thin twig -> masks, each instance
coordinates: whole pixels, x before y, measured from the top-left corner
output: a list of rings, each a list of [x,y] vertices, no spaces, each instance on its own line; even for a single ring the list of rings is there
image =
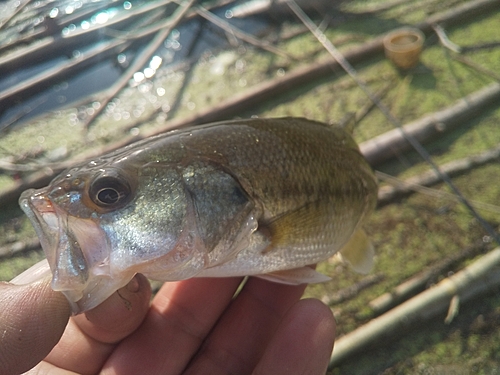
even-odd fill
[[[345,301],[353,298],[358,295],[361,291],[374,285],[380,282],[384,279],[384,274],[374,274],[372,275],[368,275],[358,282],[345,288],[338,291],[330,296],[326,296],[322,299],[323,303],[324,303],[330,306],[341,303]]]
[[[413,192],[418,192],[439,199],[447,199],[456,202],[460,202],[459,198],[455,195],[444,191],[433,189],[423,185],[430,185],[442,182],[439,176],[435,175],[434,171],[432,170],[404,181],[376,170],[376,174],[379,179],[393,184],[393,186],[385,186],[379,189],[379,197],[381,198],[378,202],[378,208],[389,203],[387,193],[392,192],[399,193],[398,195],[392,196],[392,198],[399,197],[411,194]],[[469,203],[476,209],[487,211],[494,213],[500,213],[500,206],[489,204],[474,200],[469,199]],[[457,167],[457,170],[453,171],[453,174],[457,175],[465,172],[461,165],[451,165],[456,163],[450,162],[450,167]],[[420,177],[423,180],[417,181]]]
[[[405,302],[386,313],[372,320],[366,324],[336,340],[329,367],[331,369],[352,356],[362,351],[369,346],[379,342],[395,339],[412,327],[418,324],[422,324],[430,319],[440,315],[445,315],[448,310],[451,300],[458,295],[462,304],[474,298],[477,298],[500,285],[500,272],[498,268],[500,263],[500,248],[496,248],[459,272],[443,280],[436,285]]]
[[[102,40],[102,36],[105,30],[109,30],[112,27],[120,27],[128,23],[135,18],[142,17],[144,14],[158,12],[158,10],[165,7],[173,1],[171,0],[159,0],[161,1],[147,3],[131,13],[124,13],[116,17],[104,24],[95,25],[87,30],[77,30],[66,36],[62,36],[58,35],[46,38],[24,49],[11,53],[4,57],[0,57],[0,71],[4,74],[17,69],[21,66],[24,68],[36,64],[54,57],[54,54],[62,54],[66,51],[72,51],[82,45],[88,44],[98,40]],[[126,41],[130,39],[140,39],[156,32],[157,30],[143,30],[141,33],[135,31],[129,35]]]
[[[440,176],[433,170],[429,170],[416,176],[411,177],[403,181],[377,171],[376,174],[379,179],[390,183],[392,186],[384,186],[379,188],[378,197],[378,203],[379,207],[390,203],[396,199],[407,196],[417,191],[441,197],[445,196],[451,199],[457,200],[456,196],[452,194],[440,191],[438,192],[434,190],[426,188],[441,182]],[[485,151],[481,153],[464,158],[451,161],[440,166],[441,170],[445,171],[449,176],[457,176],[465,173],[476,167],[500,160],[500,144],[496,147]],[[500,209],[496,206],[486,205],[482,202],[470,201],[474,207],[496,212]]]
[[[438,277],[455,265],[464,260],[475,256],[486,249],[487,245],[482,241],[479,245],[471,246],[457,253],[452,254],[450,257],[443,259],[434,264],[429,268],[422,271],[408,279],[388,292],[383,294],[369,302],[368,305],[376,315],[383,313],[396,306],[421,291],[430,286],[430,284],[435,282]]]
[[[340,122],[339,126],[344,127],[349,127],[351,122],[353,123],[353,127],[358,124],[371,112],[374,107],[375,109],[375,103],[371,100],[370,100],[360,108],[357,112],[353,113],[344,120]],[[395,82],[391,81],[385,85],[379,90],[375,94],[378,100],[382,100],[392,87]]]
[[[399,131],[406,140],[429,165],[439,174],[441,179],[448,185],[457,196],[461,202],[478,221],[488,234],[500,245],[500,237],[491,226],[470,204],[458,188],[448,176],[440,170],[439,166],[435,163],[428,152],[412,134],[406,132],[399,120],[392,115],[390,111],[384,104],[380,102],[358,75],[355,69],[343,55],[327,38],[316,26],[313,22],[302,10],[296,3],[295,0],[286,0],[289,7],[310,30],[318,40],[347,73],[358,85],[364,92],[377,106],[390,123]]]
[[[195,69],[191,69],[197,59],[192,58],[192,54],[196,46],[201,39],[201,36],[204,30],[204,25],[206,21],[202,20],[199,24],[196,34],[192,39],[188,47],[187,46],[188,51],[187,55],[183,62],[182,71],[184,72],[183,79],[181,84],[175,93],[172,93],[174,98],[169,110],[167,115],[171,118],[175,117],[180,107],[186,91],[195,73]],[[159,107],[150,114],[147,119],[138,120],[123,130],[127,131],[134,127],[138,127],[142,123],[146,121],[151,121],[159,112],[163,112],[163,108]]]
[[[0,246],[0,258],[10,257],[14,255],[19,253],[31,251],[36,249],[40,249],[40,243],[38,238],[33,238],[27,240],[19,241],[6,245]]]
[[[460,99],[448,106],[435,112],[427,114],[403,126],[405,134],[410,134],[421,142],[431,139],[437,135],[455,128],[464,122],[472,118],[500,100],[500,83],[493,83]],[[360,149],[365,157],[373,167],[405,151],[411,149],[411,145],[403,135],[398,128],[389,131],[359,144]]]
[[[359,12],[355,12],[356,16],[363,15],[373,15],[373,14],[385,12],[401,5],[405,5],[409,1],[407,0],[392,0],[388,1],[385,1],[381,3],[376,3],[372,5],[368,4],[367,6],[363,8],[363,10]]]
[[[0,123],[0,133],[6,134],[12,125],[42,105],[47,101],[47,97],[43,96],[35,100],[29,105],[24,106],[19,112],[8,118],[4,121]]]
[[[500,47],[500,41],[493,41],[495,42],[490,42],[482,43],[474,45],[464,46],[462,48],[462,53],[467,53],[474,52],[485,49],[492,49]]]
[[[87,151],[70,162],[75,163],[82,159],[87,160],[148,137],[162,133],[175,128],[223,120],[239,115],[246,110],[273,99],[292,88],[307,84],[322,77],[329,76],[339,65],[331,59],[299,68],[289,72],[284,76],[256,85],[216,106],[198,113],[192,116],[168,122],[163,126],[150,131],[145,131],[137,135],[127,137],[101,148]],[[457,101],[453,106],[426,116],[422,120],[426,126],[417,131],[425,138],[430,133],[435,134],[443,123],[445,128],[451,128],[462,119],[465,119],[500,99],[500,85],[493,84]],[[404,149],[406,142],[400,135],[391,134],[398,129],[393,129],[390,136],[378,137],[362,143],[360,147],[366,157],[370,158],[372,165],[382,162]],[[421,30],[428,30],[430,22],[436,22],[450,24],[484,11],[493,9],[498,6],[498,1],[488,0],[482,0],[465,4],[442,14],[433,16],[428,20],[418,25]],[[0,191],[0,206],[18,198],[22,190],[32,187],[40,187],[48,183],[58,170],[51,171],[45,170],[25,177],[8,188]],[[352,63],[363,61],[383,51],[383,39],[386,35],[382,35],[358,47],[354,47],[345,53],[345,57]],[[455,111],[459,112],[458,116],[453,115]],[[394,140],[392,144],[388,139]]]
[[[196,7],[196,11],[199,15],[227,32],[232,34],[238,38],[250,44],[267,51],[291,60],[297,60],[294,57],[265,41],[262,41],[247,33],[233,26],[229,23],[219,17],[218,17],[201,6],[200,5]]]
[[[129,45],[131,42],[119,40],[115,40],[96,47],[78,57],[73,58],[67,62],[59,64],[20,83],[0,92],[0,107],[7,108],[10,103],[17,98],[32,94],[37,91],[49,86],[57,79],[61,79],[78,71],[83,69],[97,59],[101,59],[115,53],[116,49]]]
[[[463,64],[468,66],[483,74],[500,82],[500,76],[499,74],[476,63],[471,59],[465,56],[461,55],[450,54],[452,58],[458,61]]]
[[[264,100],[270,100],[284,90],[288,90],[293,84],[278,78],[271,82],[267,82],[250,89],[247,93],[228,100],[218,105],[191,117],[166,122],[164,126],[136,135],[131,135],[102,147],[85,151],[71,160],[53,166],[54,170],[44,169],[44,173],[37,172],[33,175],[27,176],[13,186],[0,192],[0,206],[12,200],[16,200],[22,191],[32,186],[40,187],[49,182],[52,177],[63,169],[81,162],[112,151],[148,137],[160,134],[172,129],[191,125],[218,121],[239,114],[252,103]],[[427,115],[404,126],[407,132],[410,132],[421,141],[431,139],[435,135],[454,128],[459,122],[469,118],[500,99],[500,84],[495,83],[463,98],[446,108]],[[359,146],[362,153],[372,166],[379,164],[407,149],[408,145],[396,128],[383,134],[361,143]],[[300,68],[298,72],[290,72],[287,76],[294,76],[292,81],[298,80],[302,81],[307,75],[307,68]],[[396,195],[400,193],[387,193]]]
[[[456,53],[461,53],[461,47],[454,43],[448,38],[444,29],[444,28],[437,24],[433,24],[432,27],[438,37],[440,41],[441,45]]]
[[[168,27],[158,32],[157,34],[141,54],[127,69],[122,75],[118,81],[106,91],[104,97],[101,101],[99,109],[85,121],[84,126],[88,129],[89,127],[105,108],[110,101],[127,85],[132,76],[146,64],[151,57],[158,49],[174,28],[177,27],[196,0],[188,0],[178,8],[171,17]]]
[[[7,25],[31,2],[31,0],[26,0],[18,6],[16,10],[5,20],[0,24],[0,30],[1,30]]]

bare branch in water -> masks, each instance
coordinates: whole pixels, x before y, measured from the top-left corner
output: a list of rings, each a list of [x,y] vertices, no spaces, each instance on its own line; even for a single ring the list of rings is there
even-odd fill
[[[415,192],[420,192],[429,195],[456,200],[456,196],[452,194],[427,188],[428,187],[442,182],[439,176],[432,169],[416,176],[411,177],[403,181],[380,172],[376,172],[378,178],[391,184],[391,186],[384,186],[379,188],[378,199],[378,206],[380,207],[390,203],[397,199],[407,196]],[[457,176],[466,173],[474,168],[500,160],[500,145],[494,148],[475,155],[449,162],[439,167],[450,176]],[[499,212],[500,208],[497,206],[489,205],[471,200],[469,200],[474,207],[495,212]]]
[[[105,93],[104,97],[101,101],[99,109],[85,121],[85,127],[88,128],[91,124],[100,114],[111,100],[127,85],[132,76],[146,64],[151,57],[158,49],[174,28],[178,26],[192,6],[195,0],[189,0],[177,9],[168,22],[168,26],[158,32],[138,58],[133,62],[121,76],[119,80],[112,85]]]
[[[13,256],[13,255],[38,249],[41,249],[39,240],[40,239],[36,238],[20,241],[5,245],[0,247],[0,258],[3,258]]]
[[[500,272],[498,268],[500,264],[500,248],[495,248],[475,262],[453,275],[442,280],[436,285],[412,298],[355,330],[336,340],[329,367],[331,369],[371,345],[389,338],[393,340],[406,332],[411,327],[425,322],[440,315],[444,320],[451,302],[458,297],[462,304],[478,297],[500,286]]]
[[[466,259],[469,259],[484,251],[488,245],[481,241],[478,245],[469,247],[447,258],[440,260],[429,268],[422,271],[408,279],[388,292],[383,294],[369,302],[369,307],[373,310],[374,314],[378,315],[387,311],[428,287],[433,283],[437,282],[437,278],[447,271],[453,266]]]

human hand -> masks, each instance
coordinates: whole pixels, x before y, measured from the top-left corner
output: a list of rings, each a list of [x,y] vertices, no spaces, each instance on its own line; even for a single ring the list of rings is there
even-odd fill
[[[194,279],[164,284],[151,303],[149,282],[141,275],[137,275],[129,284],[93,310],[69,319],[70,309],[63,295],[52,291],[47,280],[24,286],[0,284],[0,333],[0,374],[16,374],[34,367],[29,373],[38,374],[47,372],[115,375],[140,374],[304,374],[325,374],[333,343],[335,326],[331,311],[317,299],[299,300],[305,286],[287,286],[254,278],[250,278],[236,298],[232,298],[240,282],[241,278],[209,279]]]

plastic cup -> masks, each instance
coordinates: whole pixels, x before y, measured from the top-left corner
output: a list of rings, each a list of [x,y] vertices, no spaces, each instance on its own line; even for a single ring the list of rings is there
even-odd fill
[[[424,34],[419,29],[409,28],[404,28],[393,31],[386,36],[383,40],[386,57],[394,63],[398,67],[404,69],[409,69],[415,66],[419,60],[425,38]]]

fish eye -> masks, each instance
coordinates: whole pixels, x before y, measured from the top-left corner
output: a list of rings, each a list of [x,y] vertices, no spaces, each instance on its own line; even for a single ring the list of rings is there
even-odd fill
[[[131,190],[129,184],[121,178],[113,176],[102,176],[93,181],[92,185],[90,186],[89,195],[94,204],[102,208],[117,208],[122,206],[127,203],[131,194]]]

